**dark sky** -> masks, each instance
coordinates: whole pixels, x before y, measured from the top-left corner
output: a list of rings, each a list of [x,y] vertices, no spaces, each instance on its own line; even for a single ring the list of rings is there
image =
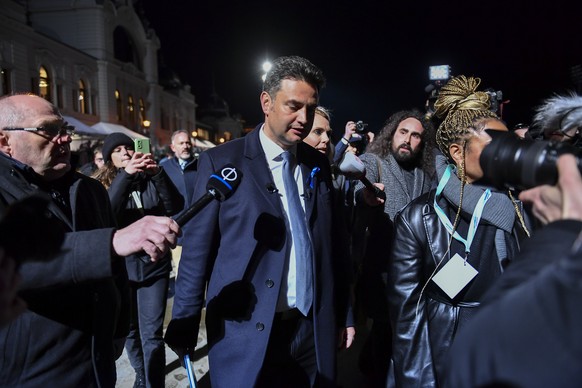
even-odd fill
[[[397,110],[423,106],[427,96],[423,89],[429,84],[427,68],[431,65],[450,64],[454,75],[464,74],[482,77],[482,88],[490,87],[502,91],[504,100],[511,100],[504,108],[504,118],[509,125],[530,121],[534,107],[553,93],[561,93],[575,89],[570,77],[570,67],[582,63],[582,3],[578,0],[562,1],[410,1],[373,1],[367,0],[299,1],[141,0],[147,17],[161,41],[161,54],[166,62],[192,90],[201,106],[209,100],[213,83],[218,94],[229,103],[231,114],[240,114],[250,126],[262,121],[259,100],[263,60],[283,55],[300,55],[309,59],[324,71],[328,84],[321,94],[320,103],[332,110],[332,127],[336,136],[341,136],[346,120],[364,120],[376,132],[388,116]]]

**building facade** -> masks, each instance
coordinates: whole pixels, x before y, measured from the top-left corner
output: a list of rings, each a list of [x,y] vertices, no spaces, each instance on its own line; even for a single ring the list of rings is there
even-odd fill
[[[0,0],[0,95],[16,92],[31,92],[41,95],[58,107],[65,116],[69,116],[89,126],[101,123],[100,128],[106,128],[108,124],[121,125],[133,131],[149,136],[153,144],[160,147],[169,143],[172,132],[179,129],[196,130],[196,101],[188,85],[177,84],[171,88],[163,88],[158,79],[158,53],[160,42],[155,33],[138,15],[131,0],[50,0]]]

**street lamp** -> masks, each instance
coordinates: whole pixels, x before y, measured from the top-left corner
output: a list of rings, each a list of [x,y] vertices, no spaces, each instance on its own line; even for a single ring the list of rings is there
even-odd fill
[[[270,61],[266,60],[262,65],[263,72],[262,79],[263,83],[266,79],[266,76],[272,67],[272,65]]]

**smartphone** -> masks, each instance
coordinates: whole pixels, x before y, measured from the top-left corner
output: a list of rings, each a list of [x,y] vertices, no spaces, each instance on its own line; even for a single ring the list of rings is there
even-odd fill
[[[134,139],[134,151],[139,152],[145,154],[151,153],[150,146],[150,140],[148,139]]]

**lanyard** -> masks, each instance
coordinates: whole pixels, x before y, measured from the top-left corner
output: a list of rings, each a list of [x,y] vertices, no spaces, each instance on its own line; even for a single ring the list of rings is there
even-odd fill
[[[491,195],[490,189],[486,189],[479,199],[472,216],[466,239],[462,238],[457,231],[453,230],[453,226],[448,218],[437,202],[437,198],[442,192],[451,175],[452,165],[448,165],[441,179],[438,184],[434,200],[434,207],[438,217],[449,233],[453,235],[453,238],[465,245],[465,252],[467,256],[469,254],[471,245],[477,230],[485,204],[490,199]]]

